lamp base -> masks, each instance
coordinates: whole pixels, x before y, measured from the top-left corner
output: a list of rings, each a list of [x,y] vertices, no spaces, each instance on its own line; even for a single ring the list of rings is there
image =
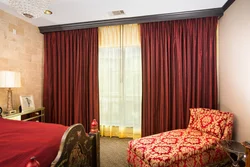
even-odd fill
[[[16,112],[16,110],[11,110],[9,111],[4,111],[3,114],[6,115],[15,114]]]

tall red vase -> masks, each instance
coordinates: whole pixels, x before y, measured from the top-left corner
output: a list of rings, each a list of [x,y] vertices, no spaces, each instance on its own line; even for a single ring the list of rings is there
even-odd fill
[[[90,132],[93,133],[97,133],[98,131],[98,121],[97,123],[96,119],[94,119],[91,124],[91,128]]]

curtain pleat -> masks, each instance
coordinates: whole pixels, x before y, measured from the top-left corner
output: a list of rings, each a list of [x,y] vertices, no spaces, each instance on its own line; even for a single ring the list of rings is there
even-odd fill
[[[142,136],[146,136],[174,129],[186,128],[189,121],[189,108],[198,107],[217,108],[217,75],[216,52],[216,41],[217,17],[184,20],[150,23],[145,23],[141,24],[141,37],[142,59]]]
[[[84,126],[86,131],[89,131],[91,122],[95,118],[99,122],[99,98],[98,75],[98,28],[93,28],[91,29],[77,30],[57,32],[48,33],[44,34],[45,47],[44,66],[44,87],[43,102],[46,109],[46,122],[57,123],[70,126],[75,123],[82,123]]]

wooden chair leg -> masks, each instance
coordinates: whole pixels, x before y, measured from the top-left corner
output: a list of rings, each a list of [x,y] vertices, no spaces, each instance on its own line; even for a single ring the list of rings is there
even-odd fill
[[[250,167],[250,142],[243,142],[242,144],[245,146],[246,150],[246,167]]]

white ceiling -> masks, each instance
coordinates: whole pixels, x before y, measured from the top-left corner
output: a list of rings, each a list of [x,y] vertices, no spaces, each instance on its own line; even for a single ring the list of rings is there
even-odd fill
[[[16,13],[13,9],[8,6],[8,0],[0,0],[0,9],[1,9],[26,21],[38,27],[42,26],[46,26],[63,24],[92,21],[113,19],[118,18],[132,17],[148,15],[161,14],[179,12],[198,10],[216,8],[221,8],[228,0],[52,0],[49,9],[54,13],[51,15],[45,15],[39,18],[35,19],[28,19]],[[116,10],[125,10],[125,15],[121,16],[111,16],[110,12]]]

